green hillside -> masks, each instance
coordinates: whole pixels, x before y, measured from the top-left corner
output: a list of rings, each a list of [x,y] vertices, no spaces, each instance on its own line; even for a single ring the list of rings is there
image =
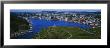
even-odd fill
[[[29,29],[29,23],[25,20],[21,18],[19,18],[15,16],[10,16],[10,36],[12,34],[24,32],[24,31]],[[12,38],[14,37],[12,36],[11,36]]]
[[[97,29],[92,29],[92,28],[87,30],[79,29],[81,28],[71,27],[49,27],[46,29],[42,29],[42,31],[37,34],[32,38],[37,39],[99,39],[100,37],[100,33],[98,32],[100,32],[97,27]],[[90,30],[95,31],[97,32],[90,32]]]

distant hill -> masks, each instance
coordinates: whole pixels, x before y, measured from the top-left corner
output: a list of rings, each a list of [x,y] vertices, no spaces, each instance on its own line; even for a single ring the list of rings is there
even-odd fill
[[[72,12],[101,12],[101,10],[99,9],[12,9],[9,11],[14,12],[36,12],[47,11],[51,11],[64,12],[69,12],[67,11]]]

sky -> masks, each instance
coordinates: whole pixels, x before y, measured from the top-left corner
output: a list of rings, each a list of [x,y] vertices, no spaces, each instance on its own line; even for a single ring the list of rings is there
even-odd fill
[[[47,11],[68,11],[81,12],[101,12],[101,9],[11,9],[10,12],[34,12]]]

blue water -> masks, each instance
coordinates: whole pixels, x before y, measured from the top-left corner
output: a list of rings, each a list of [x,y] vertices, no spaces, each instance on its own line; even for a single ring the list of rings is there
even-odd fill
[[[48,28],[50,26],[55,26],[53,25],[57,26],[61,26],[74,27],[79,27],[84,29],[89,28],[91,27],[88,25],[77,23],[72,22],[60,21],[46,20],[41,20],[32,18],[28,19],[31,21],[32,27],[32,32],[28,32],[23,35],[18,36],[17,38],[20,39],[31,39],[38,31],[39,33],[42,28]]]

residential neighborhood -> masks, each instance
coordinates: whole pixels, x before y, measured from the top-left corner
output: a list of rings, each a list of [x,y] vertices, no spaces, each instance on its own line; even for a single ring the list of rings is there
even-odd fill
[[[42,11],[40,12],[34,12],[32,13],[28,12],[20,13],[18,17],[22,17],[27,18],[29,17],[39,19],[52,20],[65,21],[70,22],[74,22],[84,24],[91,25],[94,29],[96,27],[100,27],[101,25],[101,15],[99,11],[97,14],[93,12],[87,12],[89,13],[85,12],[86,13],[82,12],[78,12],[80,13],[75,12],[71,12],[67,11],[63,12],[51,11]]]

